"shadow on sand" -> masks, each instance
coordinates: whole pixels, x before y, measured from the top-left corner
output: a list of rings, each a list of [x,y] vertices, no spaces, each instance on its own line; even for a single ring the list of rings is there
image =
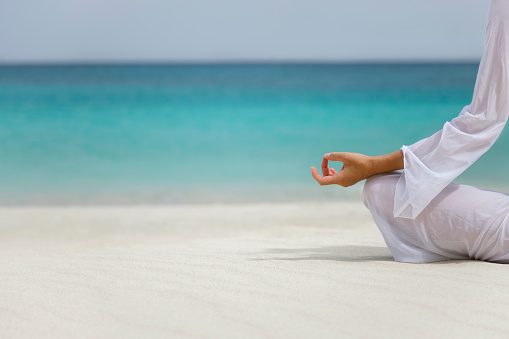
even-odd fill
[[[268,249],[263,253],[267,254],[257,258],[253,258],[252,260],[285,260],[289,261],[310,260],[322,260],[343,261],[352,262],[375,261],[395,261],[387,247],[349,245],[344,245],[342,246],[329,246],[314,248],[302,248],[290,249],[278,248]]]

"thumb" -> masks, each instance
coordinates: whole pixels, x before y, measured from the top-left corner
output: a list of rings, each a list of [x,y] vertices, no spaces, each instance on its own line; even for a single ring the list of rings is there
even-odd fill
[[[333,153],[328,153],[324,155],[324,159],[325,158],[332,161],[339,161],[343,162],[348,161],[348,153],[344,152],[331,152]]]

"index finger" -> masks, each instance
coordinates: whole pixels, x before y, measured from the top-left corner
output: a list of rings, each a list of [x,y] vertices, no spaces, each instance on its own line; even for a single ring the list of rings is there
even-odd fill
[[[348,160],[348,153],[344,152],[332,152],[324,155],[324,158],[327,158],[328,160],[335,161],[345,162],[345,160]]]
[[[330,175],[330,173],[328,165],[328,159],[324,157],[322,161],[321,167],[323,176],[325,177]]]

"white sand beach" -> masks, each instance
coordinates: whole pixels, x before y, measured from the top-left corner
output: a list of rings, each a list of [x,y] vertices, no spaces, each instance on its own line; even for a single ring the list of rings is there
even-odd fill
[[[452,261],[424,264],[395,263],[370,215],[360,201],[325,203],[300,203],[264,205],[206,205],[94,207],[5,207],[0,210],[0,337],[5,338],[408,338],[509,338],[509,266],[477,261]]]

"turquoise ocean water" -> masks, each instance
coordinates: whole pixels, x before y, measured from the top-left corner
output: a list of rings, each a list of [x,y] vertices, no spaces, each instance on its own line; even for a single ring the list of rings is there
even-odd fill
[[[460,64],[247,64],[213,65],[61,66],[0,66],[0,204],[94,204],[276,201],[329,199],[359,197],[360,184],[348,189],[318,186],[310,175],[309,166],[319,166],[323,154],[332,151],[351,151],[373,155],[392,152],[404,144],[409,145],[439,130],[445,121],[454,118],[471,100],[478,63]],[[509,182],[509,140],[505,131],[493,148],[456,181],[505,190]]]

